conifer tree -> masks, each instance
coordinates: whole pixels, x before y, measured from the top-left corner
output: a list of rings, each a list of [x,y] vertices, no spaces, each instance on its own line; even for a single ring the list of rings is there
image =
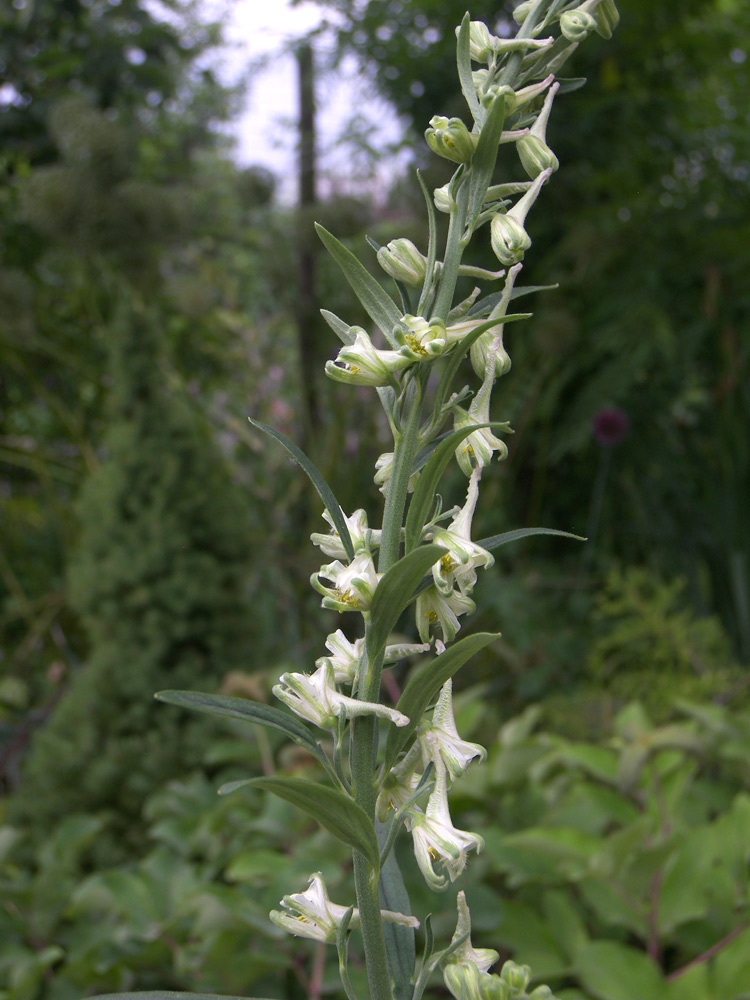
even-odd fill
[[[30,821],[40,831],[71,812],[94,811],[107,815],[112,836],[103,854],[116,842],[119,849],[138,846],[130,837],[130,825],[138,816],[145,797],[157,785],[199,763],[206,744],[207,725],[166,710],[152,699],[159,688],[191,686],[214,691],[223,675],[234,667],[247,666],[248,628],[243,591],[251,525],[247,501],[232,482],[223,456],[189,403],[166,389],[158,328],[145,308],[123,303],[112,323],[110,424],[104,439],[105,460],[83,486],[78,502],[80,534],[69,571],[70,601],[88,629],[91,653],[52,717],[35,737],[22,774],[22,784],[11,805],[12,821]]]

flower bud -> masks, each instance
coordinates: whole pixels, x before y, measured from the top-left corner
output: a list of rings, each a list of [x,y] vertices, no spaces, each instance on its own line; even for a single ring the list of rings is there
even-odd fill
[[[597,29],[597,22],[594,16],[580,9],[564,12],[560,17],[560,27],[562,35],[571,42],[580,42],[584,40],[592,30]]]
[[[479,135],[470,133],[463,121],[458,118],[447,118],[443,116],[434,116],[430,121],[430,126],[425,132],[425,139],[432,150],[439,155],[457,163],[469,163],[474,155]]]
[[[476,62],[490,62],[494,53],[494,38],[485,24],[480,21],[470,21],[470,58]],[[461,27],[456,27],[457,36]]]
[[[531,977],[531,968],[527,965],[518,966],[515,962],[509,960],[505,962],[500,973],[500,977],[514,992],[523,993]]]
[[[523,167],[530,178],[535,178],[546,169],[557,170],[559,166],[559,162],[556,156],[544,140],[532,134],[528,134],[517,141],[516,148]]]
[[[512,15],[515,22],[520,25],[524,22],[528,14],[537,1],[538,0],[523,0],[515,9]]]
[[[503,265],[509,266],[517,263],[523,259],[525,252],[531,245],[531,240],[522,224],[509,215],[498,214],[491,219],[491,244],[493,251]]]
[[[533,990],[529,996],[529,1000],[556,1000],[549,986],[541,985]]]
[[[450,189],[450,182],[441,187],[435,189],[433,197],[435,207],[440,211],[449,214],[455,208],[456,203]]]
[[[450,963],[443,970],[443,977],[446,986],[456,1000],[480,1000],[479,983],[481,974],[475,965],[466,963]]]
[[[599,35],[606,39],[611,38],[613,32],[619,23],[620,19],[620,15],[614,0],[600,0],[599,4],[594,11],[594,17],[596,21],[596,30]]]
[[[400,238],[388,243],[385,247],[381,247],[377,252],[377,259],[383,270],[396,280],[411,286],[419,286],[423,281],[426,274],[426,259],[410,239]]]
[[[480,978],[479,991],[480,1000],[510,1000],[511,994],[508,984],[496,975],[487,975]]]

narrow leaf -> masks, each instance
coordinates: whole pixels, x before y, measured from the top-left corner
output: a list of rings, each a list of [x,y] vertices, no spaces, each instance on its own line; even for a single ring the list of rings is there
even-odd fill
[[[413,928],[384,922],[383,929],[389,968],[394,987],[394,1000],[411,1000],[413,989],[412,985],[416,960],[415,933]],[[383,864],[378,889],[379,900],[381,908],[411,916],[409,896],[404,884],[403,877],[393,853],[390,853]],[[383,847],[389,828],[384,824],[377,823],[379,841]]]
[[[320,496],[329,513],[350,560],[354,558],[354,550],[350,535],[339,504],[335,496],[320,472],[307,456],[287,436],[271,427],[249,417],[250,423],[278,441],[284,447],[300,466],[310,479]]]
[[[347,346],[352,345],[355,341],[355,336],[351,334],[349,325],[329,310],[321,309],[320,311],[321,315],[341,341]]]
[[[209,694],[192,691],[167,690],[156,693],[155,698],[159,701],[190,709],[237,719],[262,725],[279,730],[327,766],[329,762],[323,751],[316,741],[314,735],[302,721],[277,708],[242,698]]]
[[[400,751],[408,741],[429,705],[434,701],[443,685],[476,653],[498,638],[498,633],[476,633],[455,643],[434,659],[420,667],[413,673],[406,686],[397,705],[398,710],[409,717],[410,721],[407,726],[396,729],[392,727],[388,735],[385,754],[385,772],[393,766]]]
[[[370,613],[370,620],[366,635],[366,647],[368,660],[371,664],[384,648],[389,635],[404,609],[413,597],[418,584],[435,562],[445,554],[447,550],[439,545],[429,544],[417,548],[396,562],[384,575],[376,587]]]
[[[478,300],[470,309],[467,315],[467,318],[479,317],[483,315],[488,315],[501,299],[505,292],[499,291],[488,295]],[[541,291],[552,290],[559,288],[559,284],[551,284],[553,285],[529,286],[516,286],[512,289],[510,297],[511,301],[525,295]]]
[[[229,783],[220,789],[221,794],[227,794],[243,786],[252,786],[272,793],[305,811],[334,836],[364,856],[375,871],[379,868],[379,847],[374,825],[362,808],[348,796],[338,790],[307,780],[284,776],[271,777],[261,777]]]
[[[475,425],[457,430],[447,435],[434,451],[426,463],[418,480],[410,504],[405,525],[405,549],[407,553],[411,552],[419,542],[421,532],[433,501],[439,481],[455,450],[463,440],[479,428],[504,426],[500,421]]]
[[[587,541],[585,537],[561,530],[545,528],[522,528],[506,532],[480,540],[477,544],[490,551],[508,543],[522,539],[529,536],[538,535],[549,535],[565,537],[581,541]]]
[[[472,76],[470,53],[470,16],[468,12],[464,16],[458,33],[457,46],[457,63],[459,79],[462,91],[475,123],[482,126],[487,113],[480,103],[477,95]]]
[[[97,995],[97,1000],[264,1000],[264,998],[239,997],[220,994],[205,994],[165,991],[148,991],[144,992],[132,992]]]
[[[476,150],[472,159],[469,181],[468,224],[472,230],[482,208],[485,196],[493,175],[497,158],[499,145],[505,119],[505,97],[501,94],[493,100],[482,128]]]
[[[395,350],[400,346],[393,336],[393,329],[402,317],[396,305],[376,280],[354,255],[330,233],[317,223],[316,230],[321,240],[336,262],[371,319],[382,332]]]
[[[428,250],[425,279],[417,310],[417,315],[424,315],[427,301],[433,285],[437,252],[437,226],[435,209],[432,197],[419,170],[417,170],[417,177],[426,202],[429,230]]]

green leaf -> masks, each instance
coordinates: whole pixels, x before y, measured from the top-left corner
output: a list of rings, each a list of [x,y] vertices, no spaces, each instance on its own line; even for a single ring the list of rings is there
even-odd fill
[[[509,531],[480,540],[477,544],[488,550],[492,550],[504,545],[530,536],[539,535],[548,535],[565,537],[581,541],[587,541],[585,537],[561,530],[545,528],[522,528]]]
[[[394,984],[394,1000],[410,1000],[416,959],[415,940],[415,933],[413,928],[387,923],[383,923],[383,929],[389,968]],[[410,902],[400,869],[392,851],[387,857],[382,867],[378,890],[381,908],[411,916]],[[388,825],[377,823],[379,842],[382,850],[388,835]]]
[[[398,560],[384,575],[376,587],[370,613],[370,620],[366,634],[366,648],[369,663],[374,662],[382,651],[392,630],[401,614],[412,598],[419,583],[427,571],[448,550],[438,545],[431,544],[421,546]]]
[[[397,729],[393,726],[389,731],[385,754],[385,771],[393,766],[400,751],[414,731],[426,709],[436,698],[443,685],[476,653],[498,638],[498,633],[477,633],[452,644],[446,651],[417,669],[410,678],[398,702],[398,710],[409,717],[410,721],[408,725]]]
[[[204,994],[166,991],[148,991],[146,992],[134,992],[97,995],[97,1000],[265,1000],[265,998],[256,998],[242,997],[214,994]]]
[[[355,341],[355,336],[351,334],[349,325],[329,310],[321,309],[320,312],[323,318],[328,324],[333,331],[346,346],[352,345]]]
[[[327,249],[334,259],[371,319],[382,332],[393,348],[396,349],[400,346],[393,336],[393,329],[401,318],[401,314],[394,302],[371,274],[351,252],[323,227],[316,223],[316,231]]]
[[[475,123],[481,126],[486,116],[486,112],[480,103],[477,95],[472,76],[470,53],[470,16],[468,12],[464,15],[458,34],[457,45],[457,60],[458,74],[462,92],[466,100]]]
[[[425,280],[417,309],[417,315],[423,315],[428,297],[433,283],[437,253],[437,226],[435,209],[432,197],[419,170],[417,170],[417,178],[424,196],[427,210],[429,231],[429,238]]]
[[[354,550],[350,535],[339,504],[334,494],[317,468],[301,450],[298,446],[282,433],[252,418],[248,418],[250,423],[282,444],[307,475],[315,487],[329,513],[350,560],[354,558]]]
[[[242,698],[207,694],[201,692],[169,690],[160,692],[155,695],[157,700],[189,709],[230,717],[274,728],[282,732],[299,745],[303,747],[325,765],[329,764],[327,757],[317,742],[314,735],[305,724],[295,717],[277,708]]]
[[[478,424],[455,431],[444,437],[424,466],[414,491],[408,511],[405,530],[405,550],[408,554],[418,545],[421,532],[433,501],[439,481],[455,450],[462,441],[479,428],[504,426],[499,422]]]
[[[307,780],[284,776],[272,777],[261,777],[228,783],[220,788],[220,794],[228,794],[242,787],[255,787],[272,793],[305,811],[333,835],[363,855],[376,872],[379,867],[379,847],[374,825],[362,808],[348,796],[338,790]]]
[[[505,119],[505,95],[500,95],[493,100],[482,128],[476,150],[472,159],[469,180],[468,225],[472,230],[481,211],[486,193],[491,181],[497,159],[499,144]]]
[[[666,983],[653,961],[642,952],[622,944],[606,941],[596,941],[584,946],[578,954],[576,967],[582,983],[586,990],[599,1000],[663,1000],[667,992]]]

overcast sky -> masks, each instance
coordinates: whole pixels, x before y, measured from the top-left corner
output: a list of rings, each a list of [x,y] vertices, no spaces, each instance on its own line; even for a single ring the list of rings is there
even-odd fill
[[[264,71],[252,73],[245,111],[233,125],[231,132],[237,139],[236,160],[243,165],[258,163],[268,167],[279,177],[280,193],[287,201],[294,197],[296,188],[295,141],[294,129],[283,122],[297,120],[296,64],[292,55],[283,51],[292,41],[319,25],[323,19],[322,11],[313,0],[307,0],[293,9],[286,0],[233,0],[227,5],[232,15],[226,26],[226,38],[232,44],[226,55],[227,77],[236,77],[249,62],[260,57],[272,57]],[[352,188],[348,163],[342,150],[334,148],[334,140],[341,131],[344,123],[354,112],[369,108],[383,121],[383,106],[371,95],[371,89],[358,75],[353,64],[336,79],[324,78],[317,81],[319,169],[322,188],[334,187],[346,191]],[[388,137],[395,140],[401,132],[395,120]]]

